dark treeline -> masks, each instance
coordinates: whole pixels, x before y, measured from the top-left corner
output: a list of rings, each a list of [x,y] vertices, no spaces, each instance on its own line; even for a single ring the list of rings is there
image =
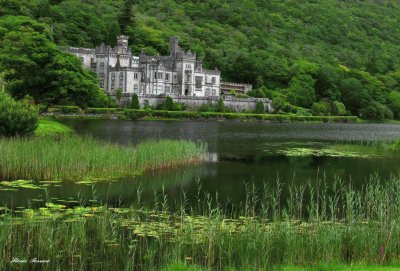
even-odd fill
[[[143,47],[151,54],[164,54],[168,52],[169,36],[179,36],[183,48],[196,52],[209,68],[218,67],[222,72],[224,80],[253,83],[257,88],[249,95],[272,98],[277,111],[319,115],[342,115],[347,114],[360,115],[368,119],[400,118],[400,27],[400,4],[394,0],[383,1],[329,0],[322,1],[238,0],[168,0],[162,1],[112,0],[0,0],[0,15],[17,15],[28,16],[48,25],[52,39],[58,45],[92,47],[103,43],[114,44],[116,35],[125,34],[130,37],[132,50],[137,54]]]

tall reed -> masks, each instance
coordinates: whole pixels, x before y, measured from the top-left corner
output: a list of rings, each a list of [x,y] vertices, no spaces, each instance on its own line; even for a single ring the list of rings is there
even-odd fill
[[[76,136],[67,136],[59,139],[43,138],[0,138],[0,180],[32,179],[37,180],[80,180],[86,178],[96,178],[109,179],[135,175],[143,171],[186,164],[201,160],[206,155],[206,145],[202,143],[196,143],[188,141],[162,140],[143,143],[136,147],[130,146],[123,146],[99,141],[92,138],[83,138]]]
[[[400,178],[392,178],[383,182],[375,176],[360,190],[355,190],[352,186],[337,180],[329,185],[319,180],[315,186],[291,186],[287,195],[283,197],[284,186],[280,183],[273,189],[266,185],[261,189],[249,183],[246,188],[246,200],[241,204],[231,208],[220,203],[217,195],[213,196],[199,189],[197,206],[188,206],[187,193],[183,192],[173,202],[163,193],[155,196],[154,206],[148,209],[138,200],[131,208],[121,209],[102,207],[81,207],[71,210],[27,210],[21,215],[6,213],[0,219],[0,270],[26,270],[28,266],[32,270],[126,270],[157,270],[172,262],[185,262],[213,270],[269,270],[287,265],[312,266],[321,263],[363,264],[367,265],[400,264]],[[52,260],[47,265],[18,265],[11,262],[13,257],[24,259],[40,258]]]

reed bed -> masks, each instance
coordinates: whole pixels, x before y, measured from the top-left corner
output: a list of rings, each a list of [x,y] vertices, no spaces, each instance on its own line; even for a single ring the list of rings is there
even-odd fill
[[[90,138],[83,138],[76,136],[67,136],[57,139],[45,137],[41,138],[0,138],[0,180],[15,180],[19,179],[40,180],[80,180],[88,178],[102,179],[106,180],[139,174],[144,171],[187,164],[203,159],[206,153],[206,145],[202,143],[197,143],[186,141],[163,140],[146,142],[135,147],[131,146],[124,146],[103,142]]]
[[[218,195],[212,196],[199,189],[197,206],[188,206],[186,192],[178,193],[173,203],[163,194],[155,195],[154,207],[145,207],[138,198],[137,203],[129,208],[87,207],[78,207],[72,210],[45,208],[38,210],[26,210],[19,214],[5,213],[0,219],[0,270],[26,270],[27,266],[32,270],[159,270],[172,263],[181,262],[187,268],[211,270],[279,270],[284,266],[317,266],[321,263],[347,265],[400,266],[400,178],[392,178],[383,182],[375,176],[360,191],[338,180],[329,185],[320,181],[306,186],[289,186],[287,195],[283,196],[283,185],[278,183],[273,190],[268,184],[259,189],[251,184],[247,185],[246,200],[237,206],[218,202]],[[15,264],[11,262],[14,257],[22,259],[38,258],[51,260],[46,264]]]

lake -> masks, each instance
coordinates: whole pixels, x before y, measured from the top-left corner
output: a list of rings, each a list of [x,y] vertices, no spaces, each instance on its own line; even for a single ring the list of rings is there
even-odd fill
[[[155,194],[165,194],[168,201],[180,201],[184,190],[189,203],[196,202],[198,195],[208,193],[224,204],[241,202],[245,200],[246,185],[253,184],[256,189],[260,190],[265,183],[274,188],[278,179],[285,189],[291,184],[313,184],[320,180],[330,183],[339,178],[344,182],[360,188],[373,174],[378,174],[382,180],[400,174],[400,156],[395,154],[375,155],[368,157],[357,155],[322,154],[308,151],[323,150],[330,146],[359,143],[370,144],[377,141],[386,141],[400,138],[400,126],[393,124],[355,124],[265,123],[226,122],[166,121],[83,120],[78,119],[66,119],[61,122],[70,126],[82,135],[90,135],[97,139],[130,146],[146,140],[161,138],[199,140],[207,142],[209,151],[208,162],[197,165],[163,171],[151,172],[136,178],[91,184],[80,184],[66,182],[50,185],[45,189],[18,189],[18,191],[0,191],[1,205],[14,208],[21,207],[41,207],[46,201],[58,202],[68,205],[107,204],[114,206],[128,206],[138,200],[152,202]]]

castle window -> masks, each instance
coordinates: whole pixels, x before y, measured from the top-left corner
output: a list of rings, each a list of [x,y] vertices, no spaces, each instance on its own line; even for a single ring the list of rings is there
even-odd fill
[[[103,61],[101,64],[100,62],[100,70],[104,70],[105,63],[104,65]]]
[[[138,78],[138,73],[134,73],[134,79],[137,80]]]
[[[177,75],[175,73],[174,78],[174,82],[178,81],[177,80]]]
[[[212,77],[212,84],[216,84],[216,78],[214,77]]]
[[[139,88],[138,84],[134,84],[134,92],[137,93],[138,93]]]
[[[195,79],[195,87],[197,88],[201,88],[202,86],[202,79],[204,79],[200,76],[196,76]]]
[[[160,72],[158,74],[158,79],[162,80],[163,78],[163,74],[164,73]]]
[[[167,73],[165,75],[165,80],[168,81],[169,81],[170,75],[171,74]]]
[[[170,86],[165,86],[165,91],[166,93],[170,93]]]
[[[154,72],[154,79],[157,79],[157,72]]]

